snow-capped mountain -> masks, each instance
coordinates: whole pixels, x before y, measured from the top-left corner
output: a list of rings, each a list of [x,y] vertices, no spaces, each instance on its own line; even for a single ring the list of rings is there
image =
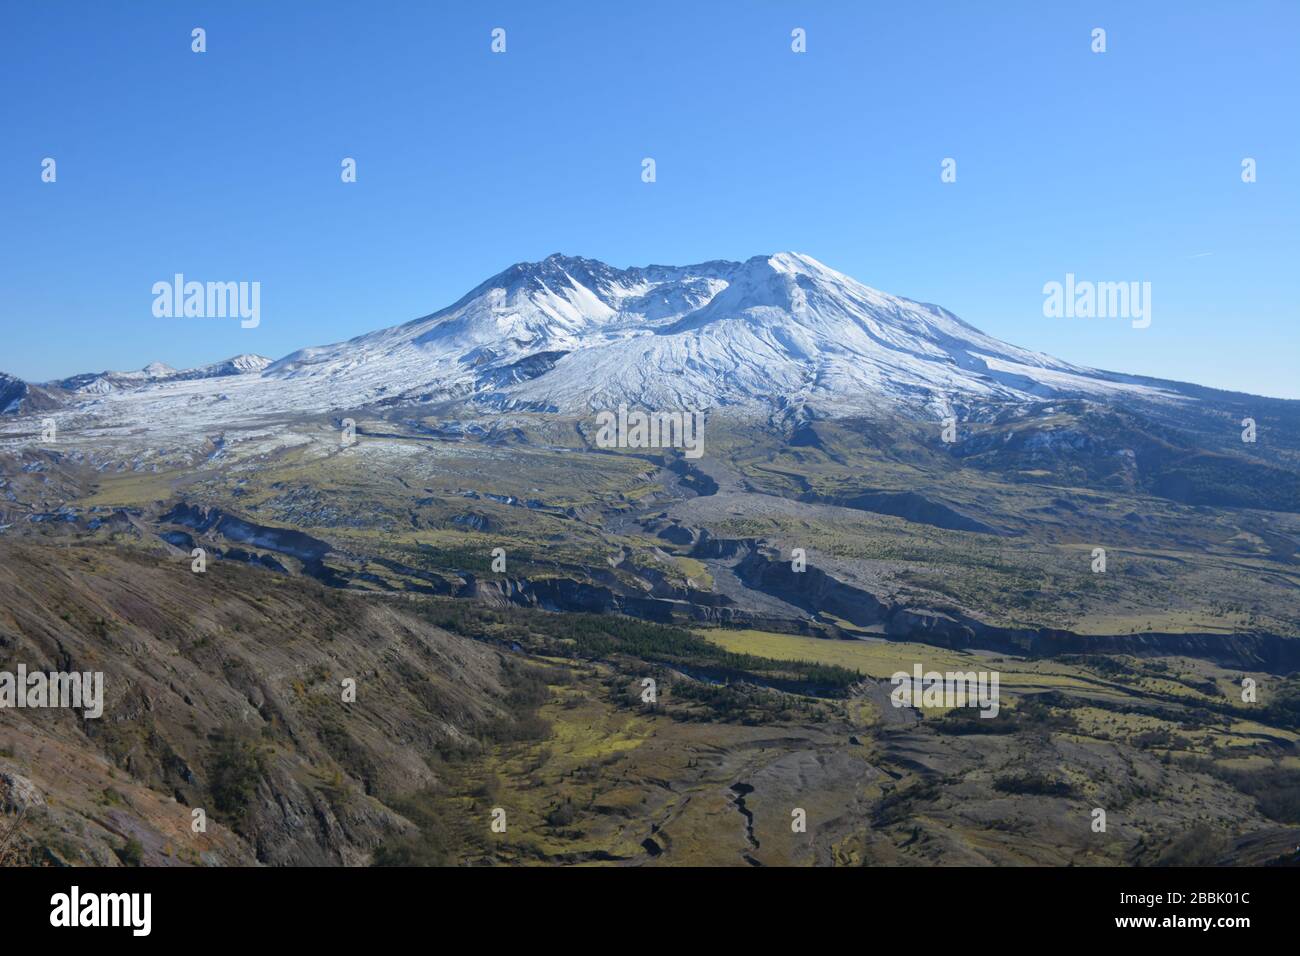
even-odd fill
[[[802,254],[781,253],[743,261],[620,269],[592,260],[558,255],[509,267],[440,312],[333,345],[302,349],[274,362],[252,354],[181,372],[157,363],[137,372],[85,374],[37,388],[7,378],[4,390],[8,418],[52,406],[77,430],[187,443],[245,424],[255,429],[275,417],[455,400],[483,412],[511,409],[583,414],[624,404],[657,410],[710,409],[759,418],[794,407],[830,416],[888,410],[932,419],[952,408],[1060,397],[1188,402],[1206,389],[1080,367],[988,337],[944,309],[877,291]]]
[[[1073,365],[990,338],[944,309],[879,292],[802,254],[784,253],[737,262],[715,261],[692,266],[617,269],[597,261],[558,255],[510,267],[438,313],[335,345],[300,350],[272,364],[263,374],[318,398],[352,406],[379,400],[424,400],[463,397],[482,404],[572,412],[611,407],[622,401],[654,408],[748,406],[806,402],[834,407],[860,407],[884,400],[934,406],[954,399],[1010,399],[1072,394],[1104,397],[1119,392],[1156,392],[1151,384]]]
[[[28,387],[26,383],[10,375],[0,373],[0,414],[19,411],[28,393]]]
[[[0,415],[16,415],[50,410],[59,407],[61,401],[44,387],[32,385],[17,378],[0,372]]]
[[[160,362],[153,362],[139,370],[122,372],[110,371],[77,375],[50,384],[59,388],[81,394],[102,394],[121,389],[131,389],[166,381],[182,381],[223,377],[260,372],[272,363],[270,359],[259,355],[244,353],[220,362],[185,370],[178,370]]]

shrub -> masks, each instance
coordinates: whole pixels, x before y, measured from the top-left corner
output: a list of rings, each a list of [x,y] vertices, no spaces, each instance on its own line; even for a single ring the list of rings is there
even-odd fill
[[[238,731],[227,731],[220,735],[213,749],[209,788],[217,811],[237,821],[241,820],[264,774],[264,759],[256,744]]]
[[[141,866],[143,855],[143,846],[137,838],[129,838],[122,847],[114,851],[124,865],[136,867]]]

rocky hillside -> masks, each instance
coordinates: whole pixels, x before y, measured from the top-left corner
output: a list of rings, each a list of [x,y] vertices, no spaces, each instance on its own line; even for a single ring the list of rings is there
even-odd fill
[[[285,578],[225,561],[197,576],[184,564],[106,547],[53,549],[3,544],[0,552],[0,670],[104,671],[103,718],[83,720],[73,711],[4,709],[0,716],[0,844],[17,820],[16,830],[1,849],[7,863],[112,865],[122,861],[159,865],[194,863],[345,864],[366,863],[373,848],[410,830],[412,825],[384,803],[394,795],[437,783],[439,748],[462,749],[511,722],[504,702],[520,675],[507,657],[488,645],[448,634],[394,607],[328,591],[310,580]],[[193,809],[207,813],[207,833],[192,832]],[[343,703],[342,681],[356,680],[356,703]]]

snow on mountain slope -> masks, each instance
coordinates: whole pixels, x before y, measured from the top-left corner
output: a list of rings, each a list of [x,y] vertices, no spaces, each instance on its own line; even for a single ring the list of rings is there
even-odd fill
[[[1099,396],[1152,389],[1008,345],[983,334],[947,311],[876,291],[801,254],[781,253],[742,262],[711,262],[693,266],[616,269],[596,261],[555,255],[539,263],[514,265],[442,312],[336,345],[301,350],[273,364],[265,374],[345,405],[384,399],[470,398],[497,407],[525,407],[572,412],[610,407],[622,401],[658,408],[740,406],[766,408],[776,400],[817,402],[830,408],[861,408],[883,400],[942,406],[949,398],[1012,399],[1070,393]]]
[[[724,408],[757,417],[793,404],[807,404],[823,414],[867,412],[885,406],[931,418],[958,403],[1077,395],[1106,400],[1120,396],[1187,400],[1179,386],[1086,369],[992,339],[941,308],[882,293],[801,254],[782,253],[743,261],[620,269],[593,260],[555,255],[537,263],[517,263],[437,313],[337,344],[303,349],[272,363],[256,355],[182,372],[154,365],[139,372],[78,376],[58,384],[78,397],[66,412],[78,427],[116,435],[147,435],[181,442],[235,426],[256,429],[276,416],[330,412],[372,405],[461,399],[481,408],[557,411],[579,415],[625,403],[659,410]]]
[[[271,360],[262,356],[244,353],[223,361],[195,368],[179,371],[161,362],[154,362],[137,371],[88,373],[74,376],[49,384],[84,395],[102,394],[121,389],[132,389],[167,381],[180,381],[223,377],[260,372],[271,364]]]
[[[236,375],[260,372],[272,364],[272,360],[263,356],[249,353],[244,353],[221,362],[180,373],[180,376],[197,378]]]
[[[0,372],[0,414],[9,414],[18,412],[22,407],[23,403],[29,392],[29,386],[21,380]]]

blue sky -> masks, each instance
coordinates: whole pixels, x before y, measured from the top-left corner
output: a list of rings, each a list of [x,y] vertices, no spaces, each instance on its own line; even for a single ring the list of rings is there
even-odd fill
[[[1082,364],[1300,399],[1297,262],[1300,244],[1300,3],[1115,3],[609,2],[58,2],[7,3],[0,14],[0,288],[0,369],[33,380],[162,361],[181,368],[251,351],[274,357],[434,312],[509,264],[559,251],[629,266],[801,251],[884,291],[943,305],[992,335]],[[242,330],[236,320],[155,319],[150,288],[178,271],[193,279],[261,282],[261,326]],[[1153,323],[1044,318],[1042,286],[1070,272],[1085,280],[1151,282]],[[341,158],[357,159],[358,183],[340,183]],[[1241,183],[1242,157],[1257,159],[1258,183]],[[207,29],[208,52],[190,52],[192,27]],[[489,52],[492,28],[506,28],[507,53]],[[791,53],[790,30],[806,29],[808,53]],[[957,159],[957,183],[939,182],[943,158]],[[1090,52],[1092,28],[1107,29],[1107,53]],[[656,158],[657,183],[641,182],[641,158]],[[41,183],[41,160],[56,158],[58,182]]]

